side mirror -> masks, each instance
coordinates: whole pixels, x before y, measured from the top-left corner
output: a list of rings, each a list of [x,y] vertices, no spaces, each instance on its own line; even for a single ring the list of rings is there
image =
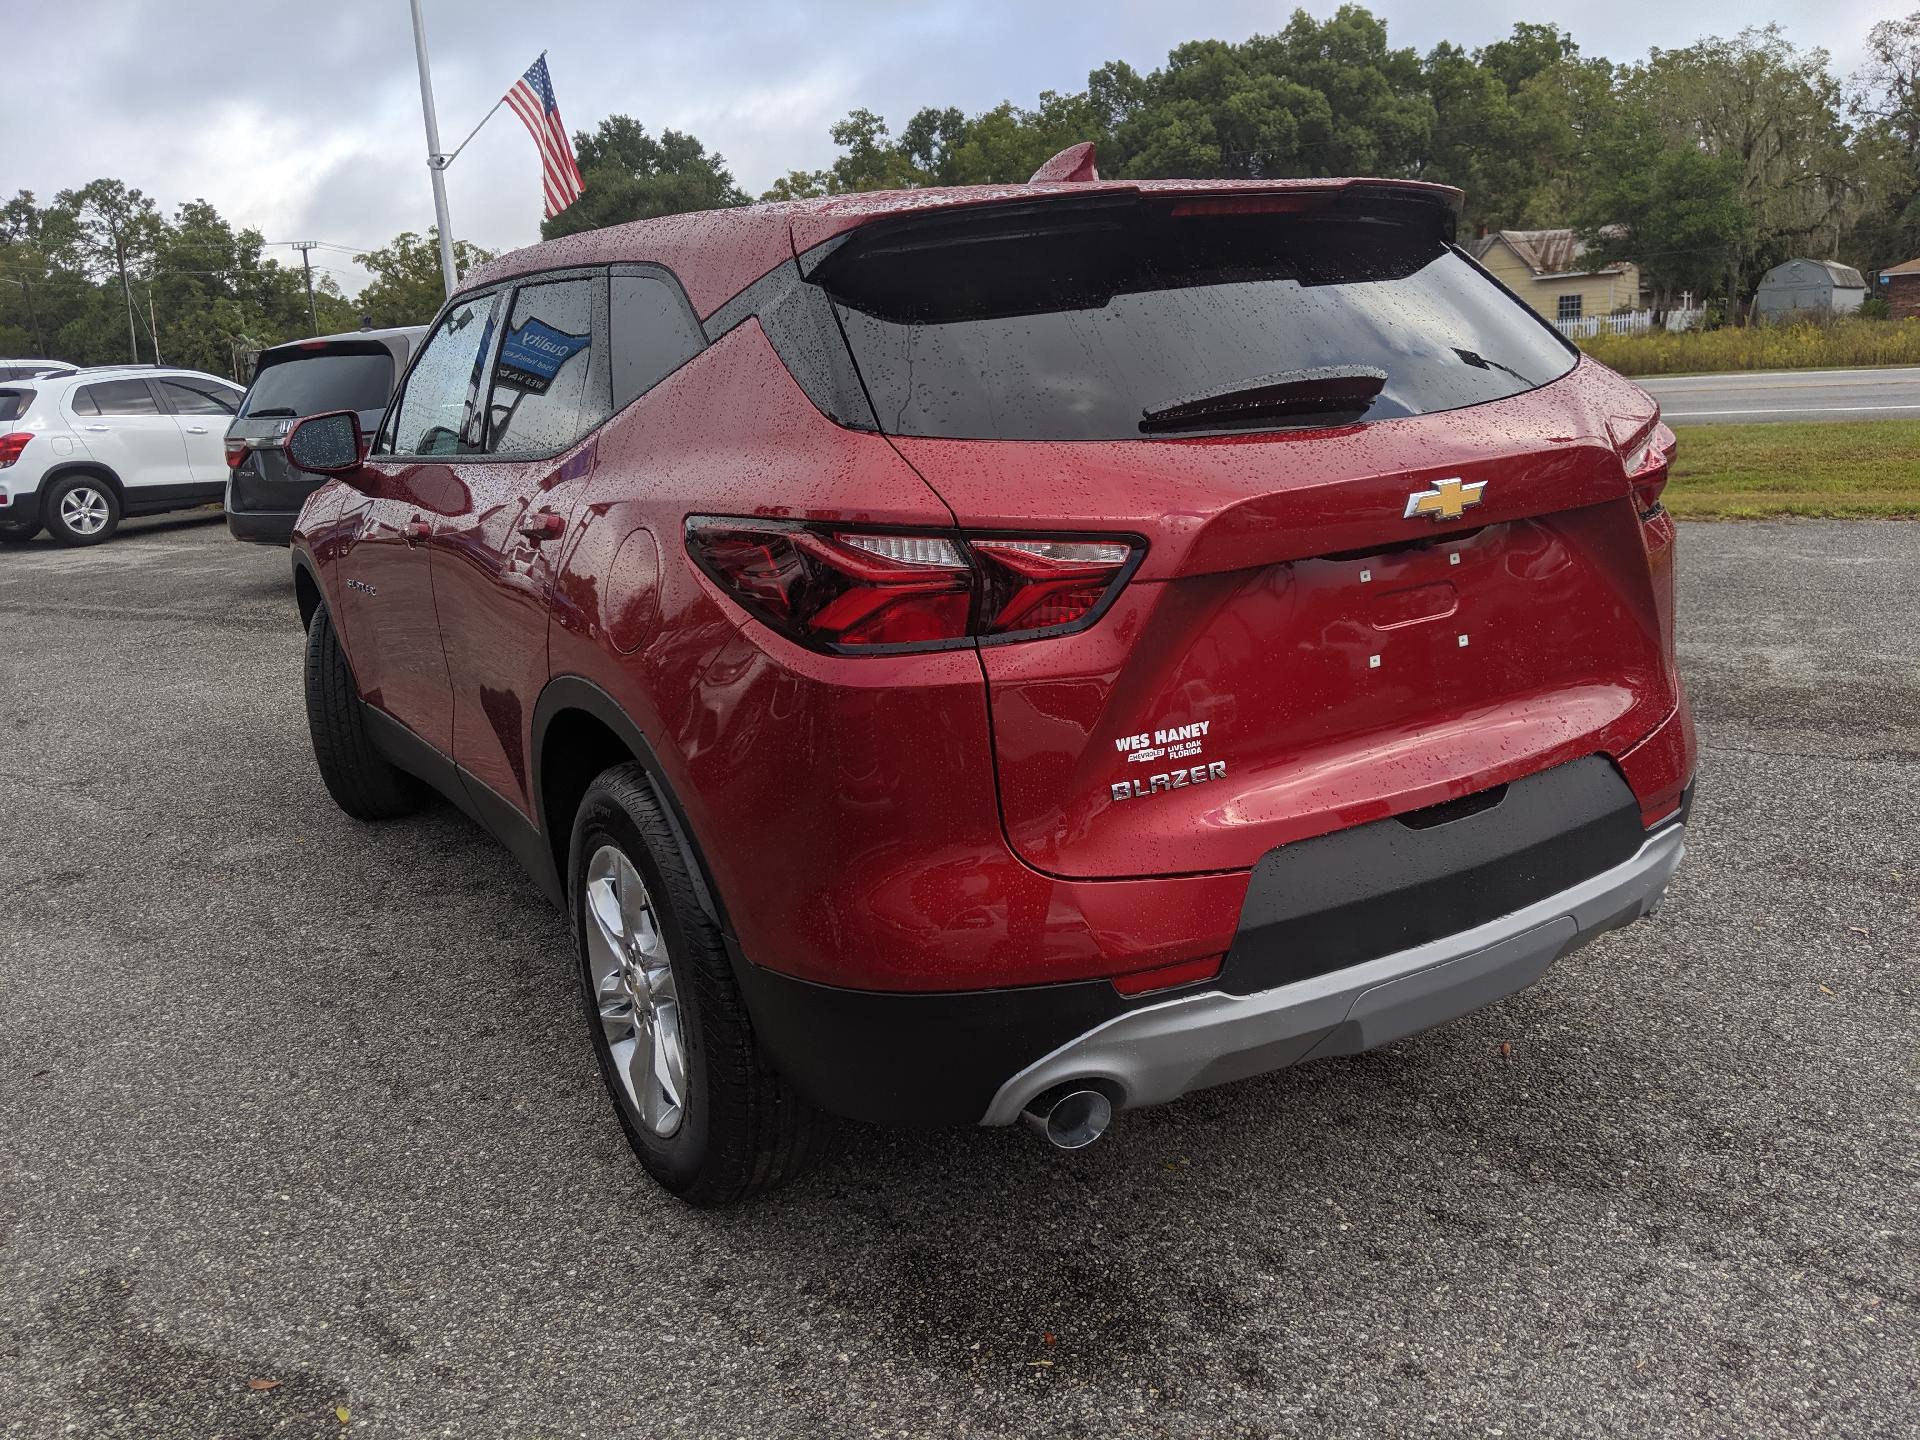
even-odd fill
[[[288,461],[298,469],[322,475],[342,475],[360,468],[365,454],[363,436],[356,413],[348,409],[304,417],[287,432],[284,445]]]

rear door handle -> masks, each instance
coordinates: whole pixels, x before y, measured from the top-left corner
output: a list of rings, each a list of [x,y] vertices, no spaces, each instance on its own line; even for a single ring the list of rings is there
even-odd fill
[[[110,427],[104,424],[88,424],[83,427],[88,431],[101,432],[109,431]]]
[[[185,427],[189,433],[200,434],[208,433],[206,427],[202,425],[194,425]]]
[[[542,511],[523,518],[519,526],[521,534],[536,544],[559,536],[565,527],[563,517],[552,512]]]

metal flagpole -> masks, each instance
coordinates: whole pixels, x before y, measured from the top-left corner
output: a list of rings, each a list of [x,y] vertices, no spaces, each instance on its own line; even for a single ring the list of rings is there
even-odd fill
[[[410,0],[410,6],[428,152],[427,160],[432,180],[442,267],[446,293],[449,297],[453,294],[457,280],[444,177],[446,158],[441,153],[431,82],[421,0]]]

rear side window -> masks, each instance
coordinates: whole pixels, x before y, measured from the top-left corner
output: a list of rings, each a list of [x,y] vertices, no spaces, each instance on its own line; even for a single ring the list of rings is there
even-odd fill
[[[660,275],[615,273],[610,281],[611,372],[614,410],[622,409],[701,350],[705,338],[678,286]]]
[[[167,400],[169,408],[176,414],[235,415],[238,403],[237,393],[211,383],[180,379],[161,379],[156,381]]]
[[[105,416],[158,415],[160,410],[144,380],[124,380],[98,383],[81,387],[75,395],[72,407],[76,413]]]
[[[395,372],[393,357],[382,345],[359,353],[315,352],[270,359],[265,357],[240,412],[247,416],[304,416],[346,409],[364,413],[384,411],[392,392]]]
[[[35,394],[32,389],[8,389],[0,391],[0,423],[10,422],[18,419],[31,404]]]
[[[408,377],[406,387],[390,421],[387,453],[433,456],[474,454],[482,450],[480,415],[472,403],[476,380],[490,346],[495,295],[487,294],[457,303],[440,322]]]
[[[566,449],[611,414],[607,359],[594,337],[606,334],[605,320],[595,315],[603,307],[607,281],[604,275],[521,286],[517,292],[494,364],[489,403],[489,453],[506,458],[540,458]]]
[[[1447,243],[1436,206],[1376,197],[1126,197],[987,210],[859,232],[820,264],[813,278],[831,294],[882,429],[898,434],[966,438],[1089,440],[1347,423],[1441,411],[1513,395],[1565,375],[1578,358],[1567,345]]]

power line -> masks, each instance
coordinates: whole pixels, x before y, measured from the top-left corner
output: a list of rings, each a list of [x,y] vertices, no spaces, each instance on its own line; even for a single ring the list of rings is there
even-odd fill
[[[348,253],[367,253],[381,247],[375,246],[351,245],[321,240],[307,242],[281,241],[263,241],[263,246],[291,246],[303,243],[309,243],[319,248],[342,251]]]

